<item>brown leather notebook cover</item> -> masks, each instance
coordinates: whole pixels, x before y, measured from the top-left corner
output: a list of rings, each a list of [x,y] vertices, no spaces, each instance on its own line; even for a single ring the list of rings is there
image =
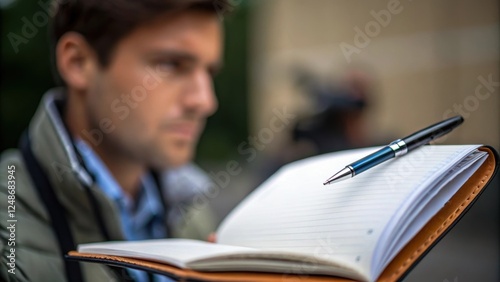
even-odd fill
[[[449,201],[399,253],[385,269],[377,281],[384,282],[401,280],[418,262],[458,221],[471,206],[493,177],[498,167],[499,155],[492,147],[484,146],[479,149],[488,153],[488,158],[483,164]],[[354,281],[349,279],[325,276],[302,274],[261,273],[253,272],[201,272],[190,270],[186,270],[160,263],[130,258],[104,255],[83,254],[72,250],[65,258],[72,260],[100,263],[117,266],[134,268],[166,275],[176,280],[185,281],[239,281],[243,282],[250,281],[306,281],[310,282],[323,281]]]

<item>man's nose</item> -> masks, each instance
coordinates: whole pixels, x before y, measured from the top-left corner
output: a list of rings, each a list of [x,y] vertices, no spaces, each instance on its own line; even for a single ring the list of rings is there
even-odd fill
[[[213,80],[211,76],[208,71],[204,70],[198,70],[193,73],[192,84],[188,87],[189,91],[184,95],[183,100],[184,106],[191,111],[195,112],[201,116],[209,116],[213,114],[217,110],[218,104],[213,87]]]

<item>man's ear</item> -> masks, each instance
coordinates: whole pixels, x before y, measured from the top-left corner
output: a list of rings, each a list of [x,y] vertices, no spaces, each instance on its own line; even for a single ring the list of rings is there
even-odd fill
[[[91,80],[98,68],[98,62],[95,53],[82,35],[75,32],[68,32],[61,37],[58,42],[56,48],[56,61],[58,71],[67,86],[76,90],[85,90],[89,87]]]

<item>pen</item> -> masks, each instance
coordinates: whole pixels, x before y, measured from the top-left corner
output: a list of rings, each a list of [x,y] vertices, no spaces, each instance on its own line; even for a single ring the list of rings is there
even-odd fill
[[[456,116],[430,126],[408,136],[402,139],[395,140],[388,145],[381,149],[363,158],[348,165],[328,179],[323,184],[325,185],[340,181],[349,178],[351,178],[369,169],[390,159],[404,155],[410,151],[423,145],[448,133],[461,124],[464,120],[462,116]]]

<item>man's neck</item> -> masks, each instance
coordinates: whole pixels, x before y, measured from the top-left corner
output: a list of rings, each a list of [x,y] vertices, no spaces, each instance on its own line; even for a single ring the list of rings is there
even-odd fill
[[[139,165],[120,155],[115,151],[107,150],[105,145],[103,143],[99,146],[95,146],[91,145],[93,150],[101,159],[120,186],[125,193],[134,200],[136,199],[139,191],[141,179],[145,172],[145,168],[143,166]],[[87,140],[87,144],[89,144]]]
[[[120,153],[116,147],[108,143],[105,135],[100,143],[96,145],[84,134],[82,134],[83,130],[90,131],[92,128],[87,118],[86,120],[87,113],[84,112],[84,108],[77,104],[80,102],[72,100],[77,95],[67,95],[68,99],[63,113],[63,119],[71,135],[75,138],[79,138],[85,141],[101,159],[117,182],[126,194],[130,197],[135,200],[139,192],[141,177],[145,173],[146,167],[136,162],[129,158],[125,155]]]

